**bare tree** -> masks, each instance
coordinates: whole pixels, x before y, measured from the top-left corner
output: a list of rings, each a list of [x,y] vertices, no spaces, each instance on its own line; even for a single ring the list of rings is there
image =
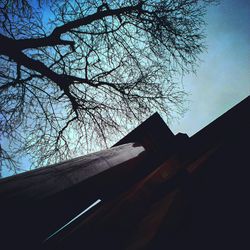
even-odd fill
[[[95,0],[52,0],[35,2],[28,0],[2,0],[0,4],[0,122],[1,144],[0,152],[3,163],[9,168],[17,166],[16,160],[22,155],[28,154],[32,156],[34,166],[40,166],[78,155],[97,147],[107,146],[112,137],[130,127],[134,121],[140,121],[156,110],[163,113],[169,118],[183,110],[183,102],[185,94],[175,78],[195,69],[197,57],[204,49],[203,19],[206,8],[213,0]]]

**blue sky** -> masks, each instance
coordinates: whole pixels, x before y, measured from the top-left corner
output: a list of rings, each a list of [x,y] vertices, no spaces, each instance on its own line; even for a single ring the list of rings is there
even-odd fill
[[[206,29],[207,37],[206,41],[207,47],[207,51],[201,55],[201,60],[200,65],[195,75],[191,74],[184,77],[183,82],[184,87],[189,94],[188,110],[183,117],[169,125],[174,134],[180,132],[186,133],[190,136],[197,132],[250,94],[250,30],[249,26],[250,22],[250,0],[221,0],[220,4],[209,8],[206,18],[207,25]],[[2,174],[5,176],[11,175],[11,172],[4,170]]]
[[[189,99],[188,110],[182,118],[169,125],[174,133],[182,132],[191,135],[197,132],[212,121],[232,107],[250,94],[250,15],[250,0],[221,0],[220,5],[210,7],[206,16],[207,28],[206,32],[207,36],[206,42],[207,46],[207,51],[200,56],[202,60],[195,76],[193,73],[183,78],[183,83],[185,88],[189,93]]]

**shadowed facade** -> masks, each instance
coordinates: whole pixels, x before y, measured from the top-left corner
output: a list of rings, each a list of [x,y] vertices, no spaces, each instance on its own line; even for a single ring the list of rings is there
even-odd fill
[[[165,124],[158,114],[155,114],[122,139],[110,149],[47,167],[0,180],[1,220],[1,244],[7,249],[23,248],[30,249],[192,249],[225,249],[229,247],[243,250],[248,242],[246,229],[248,216],[248,201],[250,186],[249,178],[250,106],[250,96],[240,103],[190,138],[183,134],[174,135]],[[89,206],[98,200],[99,202],[85,213],[81,214]]]

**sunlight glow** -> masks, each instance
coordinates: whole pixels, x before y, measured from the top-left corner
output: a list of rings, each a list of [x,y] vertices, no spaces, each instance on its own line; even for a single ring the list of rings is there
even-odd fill
[[[95,206],[102,201],[100,200],[102,199],[99,199],[97,200],[83,211],[80,213],[75,217],[68,222],[63,226],[56,231],[44,240],[44,242],[48,241],[51,238],[57,234],[73,222],[85,213]]]

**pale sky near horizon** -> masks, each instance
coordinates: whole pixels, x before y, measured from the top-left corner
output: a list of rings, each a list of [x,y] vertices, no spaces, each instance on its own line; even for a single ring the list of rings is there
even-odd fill
[[[197,132],[245,98],[250,94],[250,0],[221,0],[219,5],[210,7],[206,16],[207,28],[207,37],[206,41],[207,47],[207,51],[200,56],[202,60],[195,76],[193,73],[183,78],[183,83],[185,88],[189,93],[189,99],[188,110],[183,117],[169,125],[171,129],[175,134],[179,132],[186,133],[190,136]]]
[[[207,40],[206,38],[207,50],[201,56],[202,62],[197,70],[196,75],[192,74],[184,77],[183,82],[185,88],[189,95],[188,111],[177,121],[173,121],[169,126],[175,134],[179,132],[186,133],[190,136],[194,134],[231,108],[249,95],[250,95],[250,0],[220,0],[220,4],[215,6],[209,7],[206,17],[207,26],[206,28]],[[5,177],[14,174],[4,168],[2,174]]]

